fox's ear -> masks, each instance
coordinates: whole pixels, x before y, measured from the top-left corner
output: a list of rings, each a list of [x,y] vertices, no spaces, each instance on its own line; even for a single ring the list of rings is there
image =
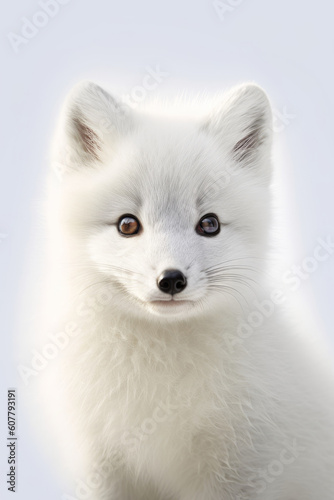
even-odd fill
[[[215,110],[204,125],[204,129],[208,132],[215,135],[221,145],[228,149],[234,161],[242,166],[251,168],[260,167],[264,168],[269,167],[266,162],[270,163],[272,131],[272,116],[270,103],[265,93],[261,88],[254,84],[244,84],[233,89],[227,94],[219,109]]]
[[[60,170],[62,174],[85,167],[95,167],[104,162],[106,152],[114,147],[118,139],[132,129],[133,121],[131,111],[126,105],[115,100],[112,96],[99,86],[91,82],[84,82],[75,86],[66,99],[60,119],[52,151],[52,158],[55,168]]]

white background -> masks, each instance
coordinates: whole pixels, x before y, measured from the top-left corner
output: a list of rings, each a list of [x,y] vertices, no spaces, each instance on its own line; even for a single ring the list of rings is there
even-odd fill
[[[48,146],[59,107],[66,93],[80,79],[91,79],[105,86],[115,93],[128,93],[141,84],[148,67],[159,67],[170,75],[156,88],[159,94],[165,95],[184,90],[194,92],[221,90],[244,81],[254,81],[264,87],[272,101],[278,117],[275,147],[275,165],[283,181],[283,206],[288,224],[286,234],[291,249],[290,264],[301,264],[304,258],[312,255],[319,237],[334,236],[333,161],[333,19],[334,9],[329,0],[319,3],[309,0],[230,0],[222,1],[226,7],[225,16],[219,16],[210,0],[170,0],[163,2],[150,0],[118,2],[102,0],[68,0],[52,18],[35,17],[41,9],[38,1],[19,0],[4,4],[1,19],[2,90],[0,95],[1,103],[2,176],[0,203],[0,237],[2,360],[1,392],[0,491],[1,498],[13,498],[13,494],[6,491],[7,454],[6,445],[6,394],[8,388],[18,384],[17,366],[19,362],[17,344],[17,318],[22,297],[22,280],[27,272],[29,245],[38,220],[38,206],[43,193],[43,180],[48,167]],[[64,493],[43,456],[25,418],[24,408],[19,405],[18,426],[18,489],[16,500],[59,500]],[[334,345],[333,314],[334,254],[303,281],[301,292],[325,333]],[[20,36],[25,22],[22,17],[46,24],[26,42],[18,44],[16,52],[8,37],[9,32]],[[291,116],[287,121],[278,118],[285,110]]]

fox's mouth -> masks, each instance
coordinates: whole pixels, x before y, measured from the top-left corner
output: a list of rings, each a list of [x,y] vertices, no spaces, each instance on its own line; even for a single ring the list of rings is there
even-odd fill
[[[186,312],[190,309],[192,309],[196,303],[196,300],[174,298],[174,296],[165,299],[147,300],[134,296],[128,292],[127,288],[119,281],[116,281],[118,286],[126,295],[130,295],[134,300],[147,310],[154,314],[178,314]]]
[[[146,303],[150,310],[154,312],[165,314],[179,312],[183,312],[194,306],[194,302],[190,300],[172,299],[165,299],[163,300],[156,300],[150,301]]]
[[[170,299],[166,299],[164,300],[158,300],[150,301],[149,303],[153,305],[161,306],[166,307],[177,307],[182,305],[189,304],[192,302],[188,300],[180,300]]]

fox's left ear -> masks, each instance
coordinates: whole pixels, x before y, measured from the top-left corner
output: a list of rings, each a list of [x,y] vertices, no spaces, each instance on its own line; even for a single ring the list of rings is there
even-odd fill
[[[254,84],[244,84],[233,89],[227,94],[219,109],[215,110],[206,122],[203,128],[208,132],[216,137],[221,145],[228,149],[234,161],[244,167],[262,170],[262,174],[266,177],[270,176],[270,160],[272,136],[272,115],[270,103],[264,91],[258,86]]]

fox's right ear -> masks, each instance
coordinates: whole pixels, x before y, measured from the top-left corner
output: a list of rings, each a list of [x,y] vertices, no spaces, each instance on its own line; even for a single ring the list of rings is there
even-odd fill
[[[129,107],[113,98],[110,94],[99,86],[91,82],[84,82],[75,86],[66,99],[59,123],[52,151],[52,160],[54,168],[62,174],[87,167],[94,168],[103,163],[106,153],[114,148],[119,138],[133,128],[133,117]]]

